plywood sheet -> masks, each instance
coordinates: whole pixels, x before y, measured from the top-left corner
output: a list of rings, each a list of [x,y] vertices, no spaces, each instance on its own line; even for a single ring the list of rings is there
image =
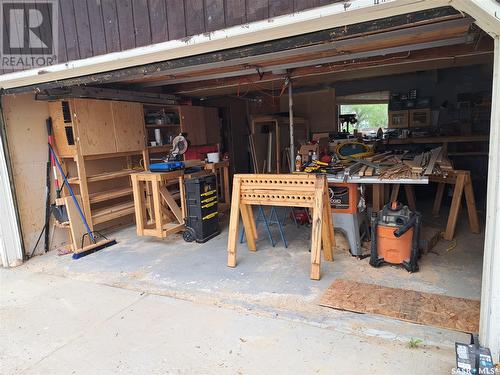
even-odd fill
[[[56,151],[59,156],[72,156],[76,154],[76,146],[68,144],[65,127],[69,127],[72,128],[72,124],[70,123],[65,124],[64,121],[62,107],[62,103],[59,101],[47,103],[49,110],[50,115],[52,119],[53,125],[53,132],[55,141]]]
[[[113,102],[112,105],[114,127],[117,151],[120,152],[136,151],[144,149],[145,145],[144,124],[144,118],[142,104],[138,103],[124,102]]]
[[[428,325],[465,332],[478,332],[479,322],[480,302],[466,299],[402,289],[385,287],[378,285],[362,283],[343,279],[334,281],[321,298],[320,305],[326,307],[363,313],[368,313],[386,316],[413,323]]]
[[[87,99],[73,99],[74,107],[73,109],[76,113],[77,127],[77,135],[80,141],[82,155],[89,155],[104,154],[116,152],[116,148],[113,118],[111,108],[111,101]]]
[[[205,117],[205,107],[189,106],[181,106],[180,109],[181,123],[181,127],[183,132],[187,133],[187,138],[191,143],[191,145],[203,145],[207,143],[206,139],[207,139],[206,133],[205,122],[204,115]]]

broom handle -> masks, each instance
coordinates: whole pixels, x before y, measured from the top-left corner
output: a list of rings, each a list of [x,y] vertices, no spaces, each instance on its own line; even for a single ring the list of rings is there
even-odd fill
[[[93,243],[95,243],[96,242],[91,230],[83,213],[74,193],[69,183],[60,163],[50,143],[48,145],[51,153],[62,176],[65,182],[66,186],[69,191],[72,198],[78,211],[84,225],[85,225],[87,232]]]

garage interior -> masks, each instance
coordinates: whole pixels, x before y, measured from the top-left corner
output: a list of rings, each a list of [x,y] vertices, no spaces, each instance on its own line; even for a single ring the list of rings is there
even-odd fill
[[[347,332],[375,330],[397,337],[423,337],[428,343],[451,344],[464,340],[466,330],[416,325],[372,315],[319,307],[319,301],[334,280],[345,280],[479,301],[481,294],[493,61],[493,41],[468,16],[446,7],[292,37],[260,44],[97,75],[41,85],[29,93],[13,90],[1,99],[26,255],[44,253],[43,240],[35,245],[43,225],[45,210],[45,181],[47,152],[45,120],[51,116],[54,130],[55,149],[92,229],[116,240],[118,244],[73,261],[67,252],[87,246],[77,214],[71,223],[50,224],[50,251],[27,262],[31,269],[56,274],[67,274],[112,285],[248,310],[342,328]],[[402,183],[394,190],[395,182],[364,184],[365,219],[395,199],[421,213],[423,224],[420,235],[426,244],[418,261],[418,272],[408,272],[400,266],[385,265],[377,268],[370,266],[370,241],[363,241],[357,257],[344,233],[336,230],[332,262],[322,262],[321,280],[311,281],[308,269],[311,259],[311,226],[294,210],[286,208],[254,207],[254,216],[261,221],[257,227],[257,253],[248,252],[242,231],[238,231],[238,267],[226,267],[233,174],[288,174],[299,151],[304,165],[311,149],[317,151],[319,157],[336,153],[337,145],[347,141],[364,143],[379,156],[409,155],[441,158],[441,172],[466,171],[451,183],[427,182]],[[220,234],[201,244],[183,240],[184,223],[183,188],[177,185],[177,174],[166,184],[170,200],[178,201],[182,214],[158,212],[169,222],[168,229],[158,229],[145,218],[144,228],[138,226],[138,205],[130,176],[165,158],[172,149],[173,139],[182,132],[190,143],[183,159],[196,177],[215,172],[218,184]],[[386,106],[387,123],[374,125],[368,132],[352,133],[357,123],[351,122],[347,137],[342,108],[376,104]],[[75,208],[67,189],[63,186],[61,203]],[[208,154],[217,154],[215,162],[202,165]],[[294,129],[294,144],[290,152],[290,128]],[[152,194],[149,185],[143,185],[148,197]],[[479,310],[473,325],[479,327]],[[450,228],[450,216],[457,216]],[[31,178],[24,179],[29,167]],[[59,186],[64,185],[59,173]]]

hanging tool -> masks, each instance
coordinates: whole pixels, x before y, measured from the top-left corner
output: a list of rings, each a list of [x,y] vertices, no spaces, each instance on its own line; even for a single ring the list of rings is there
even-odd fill
[[[80,217],[85,227],[87,232],[82,239],[82,246],[81,251],[73,253],[73,259],[78,259],[82,257],[90,254],[102,249],[117,244],[116,240],[112,239],[108,239],[97,231],[95,232],[91,230],[70,184],[69,183],[60,163],[52,147],[49,142],[48,146],[51,154],[65,183],[68,190],[76,207]],[[88,236],[92,244],[83,248],[83,244],[85,236]],[[98,241],[96,239],[97,236],[104,239]]]
[[[51,170],[51,165],[53,165],[53,159],[49,148],[48,152],[48,156],[46,166],[46,190],[45,213],[45,218],[44,225],[29,256],[30,259],[32,257],[38,245],[43,234],[45,233],[44,240],[44,251],[46,254],[49,250],[50,219],[51,205],[50,201],[51,199],[50,176]],[[52,122],[50,116],[46,121],[47,128],[48,134],[48,141],[51,145],[53,141],[52,136]],[[54,178],[57,182],[57,177],[54,172]],[[57,186],[56,189],[57,192]]]
[[[45,233],[44,253],[47,253],[49,249],[49,233],[50,211],[50,178],[51,154],[49,149],[48,154],[48,159],[46,165],[46,191],[45,214],[45,220],[44,225],[30,254],[27,259],[32,258],[39,243],[43,234]]]

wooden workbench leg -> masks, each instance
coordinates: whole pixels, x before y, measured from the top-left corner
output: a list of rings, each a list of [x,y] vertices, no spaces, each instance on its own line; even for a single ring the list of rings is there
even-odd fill
[[[236,246],[237,242],[239,221],[240,205],[240,178],[235,178],[233,182],[233,188],[231,204],[228,239],[228,261],[227,265],[230,267],[236,267]]]
[[[321,242],[323,221],[323,186],[319,184],[319,180],[316,184],[315,192],[315,196],[313,210],[312,226],[311,243],[311,269],[310,278],[314,280],[320,280],[321,247]]]
[[[383,193],[382,184],[373,184],[372,187],[373,192],[372,197],[373,203],[372,201],[373,207],[373,211],[376,212],[380,211],[382,209],[383,205],[382,200],[383,202]]]
[[[253,209],[252,205],[248,205],[248,214],[250,219],[250,223],[252,227],[253,234],[256,241],[258,239],[258,235],[256,226],[256,222],[255,222]]]
[[[152,194],[153,204],[152,211],[154,212],[155,220],[156,232],[157,232],[156,236],[161,238],[163,235],[162,221],[161,200],[159,186],[159,181],[153,180],[152,183]]]
[[[440,182],[442,183],[438,183],[437,191],[436,194],[433,206],[432,213],[433,216],[439,216],[439,213],[442,202],[443,195],[446,185],[447,184]]]
[[[470,229],[472,233],[480,233],[480,228],[478,220],[477,211],[472,183],[471,179],[470,172],[466,172],[466,176],[464,189],[467,207],[469,222]]]
[[[416,211],[416,204],[414,192],[414,188],[412,185],[406,184],[405,183],[404,187],[407,200],[408,206],[412,211]]]
[[[146,215],[146,209],[144,192],[143,183],[137,180],[136,176],[132,173],[131,178],[133,193],[134,202],[134,206],[136,221],[136,232],[138,236],[142,236],[143,234]]]
[[[390,198],[390,202],[393,202],[398,200],[399,192],[400,188],[400,184],[394,184],[392,190]]]
[[[181,210],[183,221],[183,223],[185,223],[186,217],[186,209],[185,192],[184,177],[182,176],[180,177],[179,178],[179,189],[181,206]]]
[[[328,213],[328,218],[329,222],[328,226],[330,234],[332,249],[335,248],[336,244],[334,230],[334,222],[332,214],[333,214],[331,208],[329,192],[328,187],[328,183],[325,179],[325,193],[324,198],[325,202],[326,210]],[[333,261],[333,252],[332,255],[331,261]]]
[[[230,194],[229,179],[230,181],[229,172],[229,167],[227,166],[226,165],[223,169],[223,174],[224,194],[224,204],[226,204],[227,205],[230,201]]]
[[[454,188],[453,196],[450,210],[449,214],[445,233],[443,238],[447,240],[452,240],[454,236],[455,229],[459,211],[465,182],[465,174],[460,173],[457,175],[456,182]]]
[[[333,261],[334,234],[333,222],[327,185],[325,184],[325,188],[323,196],[323,215],[322,236],[323,254],[325,261]]]
[[[332,239],[330,235],[330,231],[328,227],[328,220],[327,218],[328,214],[324,212],[323,216],[322,233],[322,242],[323,256],[325,261],[333,261],[333,248]]]
[[[240,207],[243,224],[247,241],[247,246],[250,251],[256,251],[255,236],[255,228],[251,221],[252,221],[249,212],[251,210],[251,206],[246,204],[240,204]]]

